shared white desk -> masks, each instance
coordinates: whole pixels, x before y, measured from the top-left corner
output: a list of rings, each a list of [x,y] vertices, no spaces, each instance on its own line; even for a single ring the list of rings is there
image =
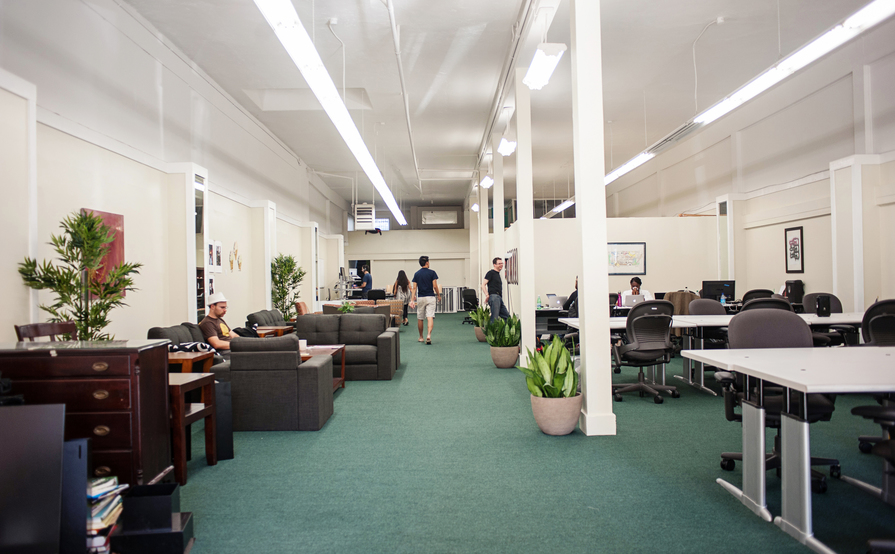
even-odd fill
[[[849,348],[797,348],[789,349],[691,350],[681,352],[685,357],[726,370],[738,372],[762,381],[767,381],[805,395],[821,393],[895,393],[895,347],[853,347]],[[813,536],[812,521],[809,427],[804,414],[781,414],[781,440],[782,514],[774,519],[775,524],[816,552],[827,553],[834,552]],[[742,402],[743,433],[743,490],[719,478],[718,482],[754,512],[769,522],[773,519],[766,506],[765,465],[765,412],[760,398]],[[808,406],[804,396],[800,406]]]

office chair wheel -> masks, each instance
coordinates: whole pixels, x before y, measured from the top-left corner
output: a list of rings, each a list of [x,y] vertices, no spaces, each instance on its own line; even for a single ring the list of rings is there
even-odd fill
[[[613,369],[614,373],[619,374],[621,373],[621,369],[617,367]]]
[[[812,492],[818,494],[824,494],[827,490],[827,484],[825,478],[821,478],[816,480],[812,480],[811,485]]]
[[[623,400],[623,398],[621,394],[615,394],[614,396],[614,400],[617,402],[622,402]]]
[[[722,459],[720,463],[721,469],[725,471],[733,471],[735,468],[735,460],[729,459]]]
[[[834,478],[840,478],[841,476],[841,465],[833,465],[831,466],[830,467],[830,476]]]
[[[864,441],[860,441],[859,444],[859,449],[861,453],[867,454],[871,453],[872,448],[872,444],[868,442]]]
[[[662,396],[658,395],[654,397],[654,402],[657,404],[662,404],[664,400]]]
[[[673,392],[672,390],[670,396],[673,398],[678,398],[680,397],[680,393],[678,391],[674,390]]]

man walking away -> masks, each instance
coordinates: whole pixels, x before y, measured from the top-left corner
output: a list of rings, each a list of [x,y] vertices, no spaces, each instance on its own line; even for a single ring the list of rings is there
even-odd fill
[[[413,285],[412,298],[409,305],[411,309],[416,305],[418,320],[419,342],[423,342],[424,317],[428,322],[428,331],[425,341],[427,345],[431,345],[431,336],[433,328],[436,303],[436,296],[441,294],[441,290],[437,282],[438,277],[437,273],[429,268],[429,256],[420,256],[419,261],[421,269],[416,272],[412,281]]]
[[[495,257],[492,261],[493,265],[493,269],[488,271],[485,276],[482,284],[482,288],[490,310],[490,321],[492,322],[498,317],[505,319],[509,318],[509,313],[502,299],[502,281],[500,273],[504,266],[503,258]]]

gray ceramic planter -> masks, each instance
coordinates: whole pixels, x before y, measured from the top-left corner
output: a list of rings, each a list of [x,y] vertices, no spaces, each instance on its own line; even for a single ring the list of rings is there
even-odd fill
[[[490,349],[493,362],[499,368],[511,368],[515,366],[518,361],[520,349],[520,346],[504,347],[492,347]]]
[[[477,338],[479,342],[487,342],[487,339],[485,334],[482,328],[477,326],[474,329],[476,338]]]
[[[548,398],[531,396],[532,411],[536,422],[542,432],[549,435],[566,435],[572,433],[578,424],[583,398],[580,393],[573,397],[563,398]]]

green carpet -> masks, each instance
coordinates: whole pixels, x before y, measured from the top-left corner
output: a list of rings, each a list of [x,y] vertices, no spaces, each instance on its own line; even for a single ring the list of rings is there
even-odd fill
[[[684,385],[670,375],[682,371],[679,357],[669,367],[669,382],[680,385],[681,399],[667,398],[662,406],[630,394],[614,405],[619,435],[611,437],[586,437],[579,431],[565,437],[544,436],[534,423],[523,375],[516,369],[495,369],[486,344],[476,342],[471,325],[460,325],[464,314],[438,314],[431,347],[416,342],[415,318],[402,330],[402,364],[392,382],[350,382],[335,395],[335,414],[320,432],[256,432],[235,434],[235,459],[205,466],[203,438],[195,428],[188,483],[182,490],[182,510],[195,513],[196,554],[259,552],[353,553],[382,552],[582,553],[644,551],[671,552],[808,552],[806,548],[773,525],[760,520],[714,482],[720,476],[740,485],[740,466],[730,473],[719,469],[719,452],[740,450],[740,425],[724,420],[722,400]],[[864,552],[867,537],[895,537],[895,510],[844,482],[829,478],[829,492],[814,496],[815,535],[838,552]],[[877,432],[874,425],[847,413],[852,406],[870,403],[869,397],[839,397],[833,421],[812,426],[813,453],[840,457],[845,474],[879,485],[878,459],[858,453],[856,435]],[[769,471],[769,507],[776,516],[780,510],[779,478]],[[634,381],[637,370],[625,369],[616,381]]]

